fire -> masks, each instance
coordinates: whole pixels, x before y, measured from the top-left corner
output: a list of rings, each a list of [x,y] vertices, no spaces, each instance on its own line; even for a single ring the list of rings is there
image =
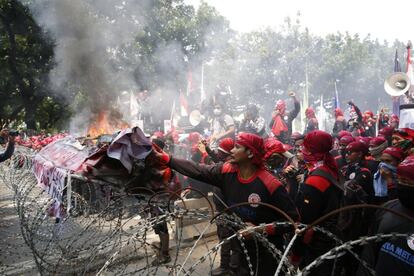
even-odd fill
[[[111,119],[106,112],[100,112],[96,118],[95,122],[94,122],[89,126],[88,131],[88,136],[93,137],[98,137],[99,135],[106,134],[111,134],[121,129],[130,127],[129,126],[129,125],[120,119],[115,117],[111,117]]]

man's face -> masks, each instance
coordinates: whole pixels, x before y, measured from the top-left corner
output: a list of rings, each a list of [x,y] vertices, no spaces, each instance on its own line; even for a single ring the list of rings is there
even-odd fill
[[[383,162],[387,164],[395,167],[398,166],[398,163],[396,159],[395,159],[390,155],[386,153],[383,153],[381,156],[381,162]]]
[[[241,145],[236,143],[234,147],[231,151],[231,162],[234,163],[238,164],[243,163],[250,161],[249,157],[248,157],[250,152],[247,148]]]
[[[347,145],[343,143],[339,143],[339,151],[341,154],[345,154],[345,150]]]
[[[405,140],[405,139],[397,135],[393,135],[392,138],[392,146],[397,147],[399,147],[399,143]]]
[[[286,161],[286,160],[281,154],[275,153],[274,152],[266,161],[266,163],[273,169],[279,168],[283,166],[283,165]]]
[[[353,163],[361,159],[362,158],[362,154],[363,153],[359,152],[346,151],[345,154],[345,156],[347,163]]]
[[[294,141],[294,151],[296,152],[300,151],[300,149],[302,146],[304,142],[304,140],[303,139],[299,139],[299,140]]]

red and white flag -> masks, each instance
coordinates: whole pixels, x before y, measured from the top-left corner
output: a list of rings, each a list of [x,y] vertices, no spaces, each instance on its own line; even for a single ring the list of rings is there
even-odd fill
[[[414,75],[413,66],[411,58],[411,43],[409,43],[407,47],[407,70],[406,72],[409,78],[410,78],[411,86],[413,86],[414,84]]]
[[[188,102],[186,97],[184,93],[180,90],[180,114],[183,118],[184,117],[188,116],[189,112],[188,106]]]

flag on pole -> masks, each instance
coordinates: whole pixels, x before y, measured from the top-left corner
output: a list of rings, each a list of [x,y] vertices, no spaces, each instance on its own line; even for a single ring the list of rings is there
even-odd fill
[[[184,93],[180,90],[180,114],[183,118],[184,117],[188,116],[189,112],[188,106],[188,102],[186,97]]]
[[[187,81],[186,96],[189,97],[189,96],[193,90],[192,78],[192,74],[190,70],[187,74]]]
[[[335,79],[334,83],[335,91],[335,109],[338,108],[340,108],[340,104],[338,92],[337,87],[337,83]]]
[[[202,63],[201,70],[201,80],[200,91],[201,89],[200,94],[200,103],[202,103],[206,98],[206,96],[204,88],[204,63]]]
[[[392,108],[392,113],[398,116],[399,116],[400,104],[400,96],[396,97],[392,97],[392,103],[393,101]],[[398,52],[397,48],[395,52],[394,65],[394,72],[402,72],[401,67],[398,56]]]
[[[412,46],[410,41],[407,46],[407,67],[406,65],[407,70],[406,72],[409,78],[410,78],[411,86],[414,85],[414,76],[413,67],[411,59],[411,48]]]
[[[132,90],[130,93],[130,113],[131,119],[137,119],[137,115],[139,114],[139,106],[136,97],[133,92]]]

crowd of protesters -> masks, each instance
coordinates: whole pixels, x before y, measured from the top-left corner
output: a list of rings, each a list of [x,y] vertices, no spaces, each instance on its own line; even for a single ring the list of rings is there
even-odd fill
[[[188,186],[206,193],[213,191],[217,196],[215,201],[217,210],[221,211],[230,206],[240,204],[232,210],[250,227],[261,225],[256,231],[266,235],[268,240],[281,251],[285,248],[287,233],[290,229],[275,226],[272,222],[286,220],[281,214],[264,205],[269,204],[281,210],[297,223],[309,224],[329,213],[342,207],[353,205],[381,205],[414,218],[414,130],[398,127],[398,116],[382,113],[375,117],[372,111],[362,112],[355,103],[349,102],[351,109],[350,119],[346,120],[342,110],[336,108],[334,127],[330,133],[318,129],[318,120],[312,108],[306,108],[306,125],[303,133],[292,132],[292,124],[300,111],[300,102],[292,91],[293,110],[288,111],[284,100],[277,101],[268,124],[264,118],[260,116],[258,107],[252,104],[246,107],[243,120],[238,125],[226,109],[226,105],[219,101],[215,101],[209,132],[192,132],[180,139],[175,131],[167,133],[155,132],[151,139],[162,140],[167,146],[163,149],[154,145],[154,153],[160,166],[171,169],[185,177]],[[379,275],[414,275],[414,236],[410,238],[398,238],[352,248],[354,255],[345,251],[338,254],[337,258],[325,261],[311,271],[311,275],[364,275],[369,273],[355,256],[359,256]],[[392,213],[361,207],[327,218],[319,225],[344,241],[354,240],[362,236],[393,232],[410,233],[414,231],[413,223]],[[238,240],[225,241],[221,249],[221,265],[212,271],[212,275],[250,275],[250,270],[257,271],[259,275],[274,275],[277,265],[268,249],[244,230],[244,249]],[[338,245],[336,241],[319,232],[310,229],[301,236],[291,251],[290,260],[300,268],[307,266],[318,257]],[[221,241],[239,229],[218,225],[218,236]],[[166,257],[160,260],[170,260]]]

